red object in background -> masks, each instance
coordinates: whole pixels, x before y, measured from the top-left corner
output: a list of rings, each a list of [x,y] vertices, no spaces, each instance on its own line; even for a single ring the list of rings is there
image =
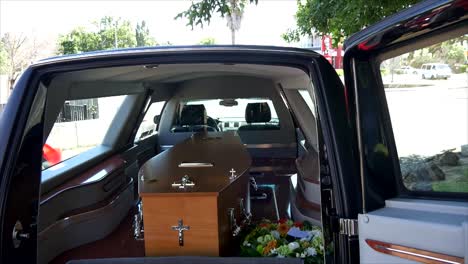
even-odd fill
[[[61,162],[61,152],[59,149],[55,149],[47,144],[44,144],[43,149],[43,157],[48,163],[49,161],[50,166],[54,165],[60,162]]]
[[[333,48],[332,44],[332,40],[331,36],[327,35],[323,35],[322,38],[321,50],[322,54],[330,63],[336,69],[341,69],[342,67],[342,46],[340,45],[339,44],[338,48]]]

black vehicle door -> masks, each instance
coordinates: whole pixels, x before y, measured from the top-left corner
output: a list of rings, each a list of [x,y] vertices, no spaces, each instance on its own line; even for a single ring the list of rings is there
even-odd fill
[[[468,167],[467,163],[468,125],[468,84],[466,70],[466,54],[468,26],[467,1],[425,1],[392,16],[350,37],[345,43],[344,65],[346,94],[352,125],[356,132],[356,141],[358,152],[358,174],[352,175],[352,181],[360,184],[361,199],[351,200],[349,206],[360,209],[354,219],[340,219],[340,234],[346,238],[344,242],[359,241],[359,257],[355,251],[340,252],[352,257],[349,262],[374,263],[466,263],[467,258],[466,237],[468,218]],[[421,67],[425,63],[441,65],[428,77]],[[397,71],[406,66],[414,67],[415,71]],[[344,186],[344,194],[355,186]]]

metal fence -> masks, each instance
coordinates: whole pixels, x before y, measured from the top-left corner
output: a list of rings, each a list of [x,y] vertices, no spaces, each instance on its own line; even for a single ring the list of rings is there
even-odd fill
[[[96,106],[80,105],[71,105],[66,103],[63,107],[57,119],[57,122],[64,122],[79,121],[84,120],[97,119],[98,117],[98,113],[97,108]]]
[[[96,119],[99,117],[98,110],[98,105],[72,105],[65,103],[57,119],[57,123],[64,122],[78,121],[85,120]],[[3,112],[6,104],[0,104],[0,117]]]

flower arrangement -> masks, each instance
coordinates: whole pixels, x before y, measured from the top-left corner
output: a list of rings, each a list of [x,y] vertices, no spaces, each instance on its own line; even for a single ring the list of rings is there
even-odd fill
[[[306,264],[315,263],[323,263],[323,256],[324,252],[322,232],[320,228],[307,222],[294,222],[290,220],[283,219],[277,222],[273,222],[266,220],[261,221],[260,223],[252,227],[252,229],[245,237],[241,247],[241,255],[252,257],[276,257],[280,258],[284,257],[303,258]]]

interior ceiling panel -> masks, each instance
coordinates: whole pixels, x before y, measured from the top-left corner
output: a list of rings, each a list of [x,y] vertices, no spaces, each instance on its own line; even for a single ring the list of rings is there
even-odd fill
[[[91,81],[135,81],[158,82],[178,82],[198,78],[225,75],[238,75],[253,76],[275,80],[303,76],[304,72],[298,69],[289,67],[279,66],[244,64],[236,64],[232,65],[220,64],[166,64],[156,66],[153,68],[147,68],[142,65],[134,66],[129,66],[95,69],[66,73],[67,77],[76,82]]]

